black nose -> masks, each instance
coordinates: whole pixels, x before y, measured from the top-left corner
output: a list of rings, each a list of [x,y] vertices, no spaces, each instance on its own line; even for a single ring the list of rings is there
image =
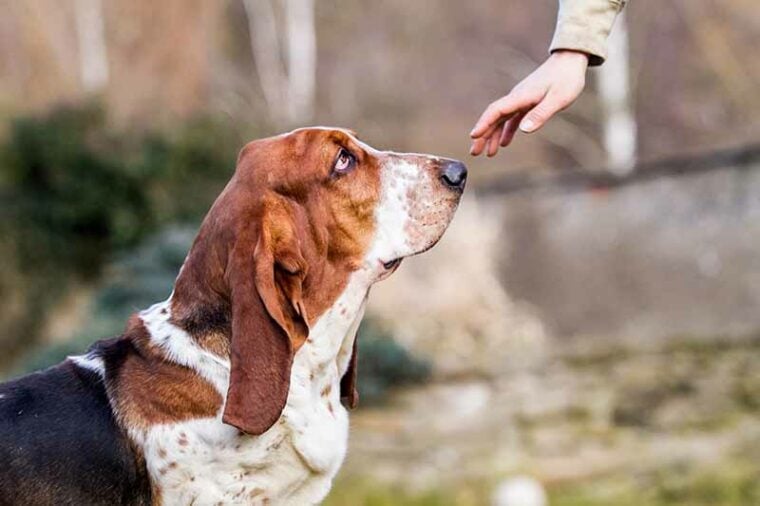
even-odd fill
[[[462,191],[464,188],[467,176],[467,169],[464,164],[458,161],[455,161],[447,161],[442,164],[440,168],[440,178],[445,185],[453,189]]]

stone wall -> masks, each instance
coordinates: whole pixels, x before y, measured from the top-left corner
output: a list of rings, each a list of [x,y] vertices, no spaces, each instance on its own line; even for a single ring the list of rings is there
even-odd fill
[[[553,335],[632,339],[639,343],[670,337],[727,337],[747,335],[760,326],[760,162],[685,175],[659,178],[605,191],[533,191],[505,196],[493,195],[487,199],[502,202],[504,250],[501,255],[501,280],[513,299],[532,305]]]

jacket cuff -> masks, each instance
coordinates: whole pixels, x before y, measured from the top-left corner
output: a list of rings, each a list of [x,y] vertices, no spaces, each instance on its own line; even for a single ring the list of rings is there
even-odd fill
[[[586,53],[589,57],[589,66],[597,66],[603,63],[607,54],[607,40],[617,15],[625,4],[625,0],[561,0],[555,33],[550,46],[550,53],[560,50],[571,50]]]

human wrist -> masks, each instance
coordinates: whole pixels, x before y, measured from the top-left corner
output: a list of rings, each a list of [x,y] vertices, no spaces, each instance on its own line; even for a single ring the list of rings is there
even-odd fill
[[[560,61],[573,62],[574,64],[581,65],[586,69],[589,65],[589,54],[582,51],[567,49],[557,49],[551,53],[550,58],[555,61]]]

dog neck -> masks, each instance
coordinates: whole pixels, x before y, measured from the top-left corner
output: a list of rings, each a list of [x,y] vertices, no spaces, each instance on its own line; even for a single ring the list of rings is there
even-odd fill
[[[223,399],[229,386],[230,360],[231,319],[229,305],[222,297],[196,291],[196,301],[190,301],[186,295],[175,290],[167,300],[152,306],[137,315],[147,332],[147,346],[158,352],[152,356],[190,369],[213,385]],[[313,395],[314,391],[334,390],[339,405],[339,381],[348,368],[356,332],[363,316],[369,289],[372,281],[372,274],[360,269],[352,273],[343,291],[329,308],[317,318],[304,345],[295,353],[289,401]]]
[[[277,500],[293,500],[301,504],[315,503],[323,498],[347,451],[348,415],[340,400],[340,380],[348,367],[356,331],[364,311],[370,279],[361,269],[351,275],[344,289],[332,305],[312,325],[308,339],[295,354],[287,403],[279,421],[262,436],[248,436],[221,421],[230,374],[228,314],[218,312],[219,305],[193,308],[193,314],[204,318],[186,319],[173,314],[178,302],[177,293],[130,318],[126,335],[133,351],[120,369],[117,388],[112,389],[115,411],[146,458],[151,475],[167,502],[182,502],[190,496],[228,501],[243,486]],[[180,403],[194,402],[196,409],[177,410]],[[162,378],[172,378],[174,391],[161,383]],[[239,477],[239,469],[257,469],[255,473]],[[197,479],[189,483],[179,478],[192,474]],[[199,459],[198,455],[208,455],[208,462]],[[200,406],[199,399],[209,399]]]

